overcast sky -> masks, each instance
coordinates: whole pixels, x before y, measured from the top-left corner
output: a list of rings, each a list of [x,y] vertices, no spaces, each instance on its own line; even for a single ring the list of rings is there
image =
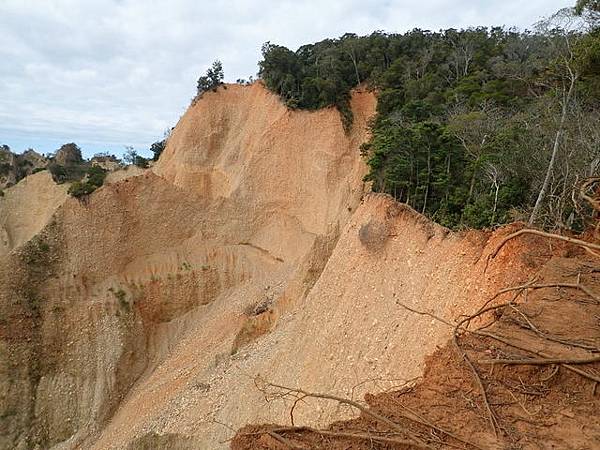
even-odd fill
[[[196,81],[216,57],[222,60],[228,82],[255,75],[262,42],[269,41],[296,49],[299,45],[350,32],[365,34],[378,30],[401,32],[416,28],[433,30],[483,25],[501,25],[527,28],[542,17],[573,4],[574,0],[289,0],[240,0],[228,1],[178,0],[0,0],[0,144],[5,143],[18,152],[31,146],[44,153],[53,151],[63,143],[74,141],[82,147],[87,155],[106,150],[121,154],[124,145],[132,145],[141,150],[160,137],[164,130],[174,125],[183,113],[194,93]]]

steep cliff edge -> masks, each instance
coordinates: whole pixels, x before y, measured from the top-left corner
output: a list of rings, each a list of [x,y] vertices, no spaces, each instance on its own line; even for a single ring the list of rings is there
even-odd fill
[[[45,170],[26,177],[17,184],[6,190],[0,200],[0,257],[5,256],[10,250],[21,245],[30,239],[36,234],[42,230],[56,210],[67,198],[67,185],[58,185],[53,181],[49,171]]]
[[[212,337],[203,343],[202,361],[212,361],[232,352],[233,341],[244,327],[243,313],[262,305],[271,312],[276,303],[291,304],[301,299],[314,283],[343,226],[361,199],[364,165],[357,149],[367,136],[366,121],[374,111],[375,101],[372,93],[355,92],[352,102],[356,119],[351,133],[345,133],[337,110],[331,109],[311,113],[290,111],[258,83],[248,87],[232,86],[207,94],[182,117],[155,173],[148,173],[104,186],[83,202],[68,198],[39,233],[0,259],[0,397],[0,448],[88,447],[113,413],[121,414],[120,404],[136,381],[141,387],[157,366],[199,325]]]
[[[500,286],[520,281],[529,274],[532,258],[545,259],[535,251],[527,258],[512,255],[484,274],[486,257],[507,230],[494,234],[475,232],[456,234],[434,224],[409,208],[398,204],[386,196],[368,195],[346,226],[320,277],[304,301],[288,307],[269,333],[229,356],[232,340],[229,305],[224,304],[207,313],[159,366],[132,390],[93,448],[124,448],[127,443],[141,438],[158,445],[160,436],[190,440],[199,448],[226,448],[233,429],[248,423],[268,423],[289,417],[290,401],[268,399],[257,388],[254,377],[258,375],[272,382],[359,399],[365,393],[390,389],[422,374],[425,357],[447,341],[450,335],[448,328],[427,317],[416,317],[398,306],[397,300],[442,315],[458,315],[472,308]],[[318,407],[297,405],[294,416],[298,424],[320,425],[348,416],[351,411],[322,402]],[[258,316],[266,320],[276,309]],[[365,226],[373,236],[365,237]],[[229,301],[244,293],[235,293]]]
[[[384,195],[364,195],[362,179],[366,170],[358,149],[367,136],[367,122],[375,110],[375,96],[362,90],[353,93],[354,126],[347,134],[335,108],[312,112],[289,110],[259,83],[248,86],[231,86],[207,93],[180,119],[159,162],[151,170],[107,184],[82,201],[68,197],[40,230],[0,257],[0,448],[106,449],[187,448],[226,448],[234,430],[251,423],[279,422],[289,415],[290,402],[283,398],[266,398],[254,382],[257,376],[275,383],[355,398],[393,388],[423,374],[425,358],[448,340],[452,331],[434,318],[408,312],[403,304],[443,317],[456,317],[477,307],[500,288],[524,282],[552,256],[534,241],[515,244],[488,267],[486,258],[513,226],[490,232],[451,232]],[[298,423],[323,426],[333,420],[351,417],[351,411],[329,403],[298,404],[294,416]]]

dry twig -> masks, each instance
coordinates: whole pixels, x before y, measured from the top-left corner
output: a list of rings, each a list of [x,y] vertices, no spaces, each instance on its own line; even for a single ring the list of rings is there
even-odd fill
[[[600,258],[600,254],[593,250],[600,251],[600,245],[574,238],[532,229],[522,229],[505,237],[488,257],[486,264],[486,269],[487,271],[487,266],[490,260],[496,257],[499,252],[508,241],[521,235],[525,234],[529,234],[560,240],[580,246],[593,255]]]
[[[293,388],[262,381],[263,387],[260,387],[257,379],[257,387],[264,393],[269,387],[284,391],[283,396],[290,395],[299,396],[303,398],[310,397],[331,400],[354,407],[363,413],[379,422],[388,426],[395,431],[409,436],[412,440],[411,445],[421,448],[430,448],[423,440],[406,428],[375,412],[355,401],[332,395],[324,393],[313,393],[297,388]]]
[[[585,358],[535,358],[513,359],[493,359],[479,360],[478,362],[482,364],[492,364],[515,365],[543,365],[566,364],[576,364],[576,365],[600,362],[600,355],[595,357]]]

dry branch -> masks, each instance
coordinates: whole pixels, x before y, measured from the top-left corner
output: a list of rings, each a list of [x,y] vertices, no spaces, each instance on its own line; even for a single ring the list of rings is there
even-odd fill
[[[302,432],[304,431],[317,434],[328,437],[333,437],[352,438],[398,444],[399,445],[415,445],[412,440],[403,439],[362,432],[346,432],[342,431],[320,430],[309,427],[282,427],[271,430],[279,433],[292,432]]]
[[[416,435],[406,428],[375,412],[355,401],[332,395],[323,393],[313,393],[297,388],[293,388],[262,381],[265,387],[259,389],[265,392],[266,388],[270,387],[284,391],[284,397],[286,394],[300,396],[304,398],[308,397],[313,398],[317,398],[331,400],[354,407],[364,414],[389,427],[397,432],[409,436],[412,440],[410,444],[419,448],[429,448],[429,446]]]
[[[574,238],[532,229],[522,229],[505,237],[499,244],[493,252],[489,255],[488,260],[495,258],[499,252],[508,241],[521,235],[526,234],[531,234],[548,238],[560,240],[580,246],[590,252],[595,256],[600,257],[600,254],[594,252],[594,250],[600,251],[600,245]],[[487,270],[487,263],[486,268]]]
[[[458,339],[458,332],[463,323],[471,318],[464,319],[455,326],[453,332],[453,342],[458,352],[470,368],[480,389],[491,427],[495,437],[498,438],[498,420],[490,405],[486,389],[480,376],[475,366],[465,351],[460,346]]]
[[[598,303],[598,296],[588,288],[579,283],[555,283],[535,284],[531,281],[525,284],[500,290],[491,298],[474,314],[466,317],[456,324],[428,312],[420,311],[403,304],[397,300],[397,304],[414,313],[431,317],[453,328],[453,342],[459,354],[469,367],[473,374],[476,382],[482,395],[488,419],[496,437],[497,433],[498,421],[491,407],[485,387],[477,369],[467,354],[460,346],[458,336],[460,331],[466,332],[476,335],[491,338],[507,345],[541,357],[540,359],[529,359],[520,361],[543,361],[543,365],[559,364],[569,370],[593,381],[600,382],[600,378],[576,367],[571,364],[586,364],[596,362],[600,359],[595,357],[583,360],[575,358],[560,360],[542,352],[517,344],[508,339],[490,332],[479,330],[468,330],[469,323],[477,317],[489,311],[498,309],[508,306],[514,306],[513,301],[493,306],[486,306],[502,293],[518,290],[537,289],[553,287],[563,287],[580,289]],[[518,361],[516,360],[496,360],[496,364],[500,361]],[[499,246],[494,255],[499,251]]]
[[[273,438],[287,447],[294,449],[302,449],[302,447],[300,447],[291,442],[283,437],[277,433],[273,431],[267,431],[266,434],[267,434]]]
[[[600,183],[600,177],[592,177],[583,182],[580,188],[579,194],[581,198],[588,202],[593,209],[600,212],[600,199],[595,198],[587,194],[587,190],[595,184]]]
[[[479,363],[484,364],[492,364],[515,365],[543,365],[566,364],[588,364],[598,362],[600,362],[600,356],[595,357],[585,358],[541,358],[519,359],[502,359],[480,360]]]

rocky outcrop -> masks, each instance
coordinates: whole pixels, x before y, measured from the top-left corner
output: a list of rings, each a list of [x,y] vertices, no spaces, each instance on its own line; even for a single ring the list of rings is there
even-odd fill
[[[24,178],[16,185],[6,190],[0,200],[0,258],[7,255],[11,250],[24,244],[43,229],[58,208],[67,198],[67,185],[59,185],[54,182],[49,172],[45,170]]]
[[[48,159],[31,149],[28,150],[21,154],[16,154],[12,152],[8,146],[4,145],[0,147],[0,189],[5,189],[14,185],[27,176],[40,170],[45,168],[48,164]]]
[[[72,143],[68,143],[63,145],[58,149],[54,155],[53,160],[54,163],[61,166],[70,166],[77,165],[83,163],[83,159],[82,154],[80,148],[76,144]]]

